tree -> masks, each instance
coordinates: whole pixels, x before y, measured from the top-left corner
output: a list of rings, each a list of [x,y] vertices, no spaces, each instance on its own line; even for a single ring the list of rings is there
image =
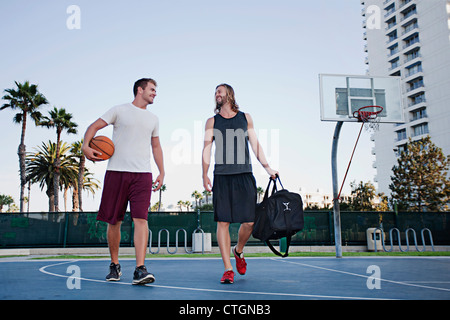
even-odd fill
[[[189,211],[189,208],[193,207],[192,206],[189,200],[185,201],[184,202],[184,206],[185,206],[187,211]]]
[[[160,210],[161,203],[159,201],[157,202],[152,206],[151,205],[150,211],[155,212]]]
[[[165,184],[163,184],[159,190],[159,196],[158,207],[158,211],[160,211],[162,196],[162,192],[166,191],[167,189]],[[157,187],[156,185],[152,188],[156,188]]]
[[[195,203],[196,209],[199,205],[198,201],[202,199],[203,199],[203,197],[201,193],[196,190],[191,194],[191,197],[193,197],[195,201]]]
[[[6,94],[2,99],[8,101],[0,109],[3,110],[10,107],[13,110],[21,110],[13,118],[14,123],[22,124],[21,138],[18,149],[20,176],[20,193],[19,208],[20,212],[24,212],[24,195],[26,183],[26,171],[25,160],[26,156],[25,135],[28,115],[30,116],[37,126],[43,114],[38,109],[43,105],[49,103],[44,96],[38,91],[37,85],[31,84],[27,81],[23,84],[15,82],[17,89],[5,89]]]
[[[0,194],[0,213],[2,212],[3,208],[3,206],[7,205],[10,208],[13,203],[14,205],[14,200],[11,196],[2,194]]]
[[[85,175],[85,165],[86,159],[83,152],[81,151],[81,147],[83,143],[83,139],[80,140],[82,141],[77,141],[73,143],[72,142],[71,150],[70,150],[74,157],[78,159],[78,175],[77,186],[78,206],[79,211],[83,212],[82,205],[82,193],[83,189],[78,186],[82,186]],[[75,207],[74,204],[73,207]]]
[[[182,211],[182,207],[184,206],[184,201],[180,200],[177,202],[178,207],[179,205],[180,211]]]
[[[374,185],[370,181],[365,183],[361,180],[357,185],[355,180],[349,184],[352,188],[351,195],[352,195],[351,206],[352,210],[357,211],[373,211],[373,201],[376,194]]]
[[[410,138],[405,151],[401,153],[396,165],[392,169],[394,175],[390,177],[392,182],[389,187],[391,191],[391,204],[397,204],[399,210],[414,211],[435,211],[448,210],[450,199],[450,181],[447,176],[450,165],[450,156],[445,156],[440,148],[434,144],[429,136],[413,142]]]
[[[54,168],[56,161],[56,144],[49,141],[47,144],[42,142],[42,146],[37,148],[37,153],[29,153],[26,158],[26,163],[27,167],[26,171],[27,175],[27,180],[29,180],[33,183],[39,183],[40,189],[43,190],[46,186],[46,193],[49,199],[49,212],[55,212],[54,191],[54,175],[55,171]],[[76,163],[73,159],[69,151],[70,147],[66,143],[62,143],[60,149],[60,177],[61,175],[60,183],[68,183],[69,180],[76,181],[78,176],[78,172]]]
[[[390,210],[389,206],[389,202],[388,195],[387,197],[383,192],[377,194],[378,200],[379,198],[379,203],[375,205],[375,211],[381,212],[385,212]]]
[[[260,203],[261,201],[261,196],[263,196],[265,192],[263,188],[261,187],[257,187],[257,202]]]
[[[212,192],[207,190],[204,190],[202,193],[202,194],[206,199],[206,204],[210,203],[209,202],[209,198],[212,194]]]
[[[66,112],[64,108],[57,109],[55,106],[54,109],[49,111],[50,117],[44,117],[40,124],[49,128],[56,128],[57,139],[56,148],[56,161],[54,167],[54,195],[55,211],[59,211],[59,199],[58,195],[60,175],[61,161],[60,156],[61,138],[61,134],[63,130],[70,134],[76,134],[77,132],[76,128],[78,125],[70,120],[72,119],[72,114]]]

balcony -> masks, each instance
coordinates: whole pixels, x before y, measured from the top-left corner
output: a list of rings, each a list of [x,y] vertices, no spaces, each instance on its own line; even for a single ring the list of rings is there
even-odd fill
[[[419,105],[421,104],[425,104],[426,102],[426,98],[423,96],[419,96],[415,98],[414,97],[413,101],[408,102],[408,108],[414,107]]]
[[[425,108],[421,109],[420,109],[414,112],[412,112],[411,119],[411,123],[412,125],[416,125],[420,123],[421,122],[427,122],[428,118],[428,116]]]
[[[420,42],[418,35],[416,36],[418,37],[413,37],[413,38],[409,40],[405,40],[405,46],[404,44],[403,49],[406,49],[412,46],[417,43],[421,43]]]
[[[389,3],[393,1],[394,0],[386,0],[383,2],[383,6],[386,7]]]
[[[390,20],[388,19],[391,18],[392,15],[395,14],[396,11],[395,8],[391,8],[393,9],[389,9],[384,16],[386,22],[386,20]]]
[[[423,69],[421,63],[420,65],[420,61],[418,64],[412,67],[405,69],[404,78],[404,79],[406,82],[410,82],[412,79],[413,78],[409,79],[408,78],[412,77],[419,74],[422,76]],[[407,78],[408,80],[406,80]]]
[[[403,13],[403,17],[400,20],[400,21],[402,24],[402,26],[406,25],[411,21],[413,17],[416,18],[417,18],[417,12],[415,7],[414,5],[413,9],[412,9],[407,12]]]
[[[412,127],[412,137],[418,137],[424,135],[429,134],[429,132],[428,123],[423,123]]]
[[[405,38],[411,35],[407,35],[413,31],[417,31],[418,32],[420,31],[419,28],[417,21],[414,22],[410,24],[405,27],[404,28],[403,33],[402,31],[401,37],[404,37],[405,35]]]
[[[417,95],[420,91],[424,91],[425,86],[423,80],[423,79],[412,83],[411,82],[406,85],[408,86],[405,92],[409,94],[407,95],[413,95],[411,96]]]
[[[409,53],[405,53],[406,57],[404,62],[405,64],[411,62],[412,64],[414,60],[422,57],[422,56],[419,51],[421,50],[415,50]]]
[[[401,2],[399,6],[399,9],[403,9],[401,8],[407,9],[409,5],[410,6],[414,4],[414,1],[412,0],[405,0]]]

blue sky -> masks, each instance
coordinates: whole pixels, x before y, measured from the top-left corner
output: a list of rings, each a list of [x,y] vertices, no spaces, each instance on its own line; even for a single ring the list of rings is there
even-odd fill
[[[234,87],[241,110],[251,114],[272,167],[280,171],[284,186],[292,192],[302,187],[311,191],[320,188],[331,193],[331,144],[335,123],[320,122],[318,74],[322,73],[365,74],[363,33],[360,0],[317,0],[313,1],[281,0],[276,2],[263,0],[193,1],[32,1],[17,0],[0,3],[0,24],[3,47],[0,53],[0,89],[13,88],[14,81],[35,83],[51,104],[43,109],[44,114],[54,106],[67,108],[79,125],[79,135],[63,135],[63,140],[70,143],[83,137],[86,127],[112,106],[133,101],[132,88],[134,81],[142,77],[152,77],[158,81],[158,95],[150,110],[160,118],[160,136],[165,158],[167,191],[163,195],[163,204],[175,204],[179,200],[194,200],[189,197],[194,190],[203,191],[200,161],[204,122],[213,115],[215,85],[225,82]],[[18,149],[21,126],[12,123],[13,111],[5,110],[0,112],[0,131],[2,138],[0,194],[9,194],[19,202]],[[344,192],[349,192],[349,181],[373,181],[374,172],[369,133],[364,132],[351,167]],[[339,148],[339,177],[343,177],[359,128],[357,124],[348,123],[343,126]],[[29,122],[25,143],[29,152],[44,141],[55,140],[56,133],[45,128],[36,128]],[[32,187],[30,211],[45,211],[48,207],[47,197],[36,185]],[[71,16],[65,12],[72,3],[80,7],[81,29],[69,30],[65,21]],[[269,179],[254,160],[254,172],[258,185],[265,188]],[[106,163],[88,164],[89,168],[102,183]],[[85,210],[97,210],[100,199],[99,191],[95,197],[84,198]],[[111,136],[111,127],[100,133]],[[152,204],[158,199],[154,194]]]

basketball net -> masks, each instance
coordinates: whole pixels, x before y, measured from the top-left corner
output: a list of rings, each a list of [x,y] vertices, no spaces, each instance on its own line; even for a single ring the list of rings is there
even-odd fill
[[[377,131],[379,130],[380,118],[377,116],[383,111],[383,107],[379,106],[365,106],[354,112],[353,116],[358,119],[358,122],[362,122],[364,127],[365,127],[366,131]]]

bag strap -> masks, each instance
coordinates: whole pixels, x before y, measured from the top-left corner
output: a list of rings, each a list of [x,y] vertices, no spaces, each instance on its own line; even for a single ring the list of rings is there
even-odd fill
[[[276,174],[275,182],[276,184],[276,180],[278,180],[282,188],[283,190],[284,188],[284,187],[281,182],[280,178],[278,174]]]
[[[281,182],[279,175],[277,174],[275,179],[269,178],[269,182],[267,186],[263,200],[267,199],[269,196],[269,192],[270,186],[272,182],[274,183],[271,194],[272,195],[276,192],[274,191],[278,191],[277,184],[277,179],[280,184],[282,189],[284,189],[284,187]]]
[[[287,257],[289,254],[289,249],[291,241],[291,236],[287,236],[286,239],[287,239],[287,243],[286,252],[283,254],[276,250],[270,242],[269,240],[265,241],[266,244],[270,249],[273,253],[283,258]]]
[[[271,195],[272,195],[277,191],[276,184],[276,180],[270,178],[264,195],[263,201],[267,199],[269,196],[269,192],[270,186],[273,180],[274,184],[274,185],[272,189]]]
[[[287,257],[289,254],[289,249],[291,242],[291,235],[287,236],[286,235],[287,243],[286,252],[283,254],[276,250],[270,242],[269,240],[265,241],[266,245],[270,248],[273,253],[283,258]],[[281,181],[279,175],[277,174],[275,179],[270,178],[268,186],[266,190],[265,197],[265,199],[268,194],[268,192],[270,185],[271,182],[274,181],[274,186],[272,191],[272,195],[274,194],[275,190],[278,191],[276,185],[278,180],[283,190],[285,186],[283,186]],[[289,235],[290,233],[291,229],[288,229],[287,231]],[[284,216],[285,220],[286,223],[286,216]],[[288,225],[287,222],[286,225]]]

